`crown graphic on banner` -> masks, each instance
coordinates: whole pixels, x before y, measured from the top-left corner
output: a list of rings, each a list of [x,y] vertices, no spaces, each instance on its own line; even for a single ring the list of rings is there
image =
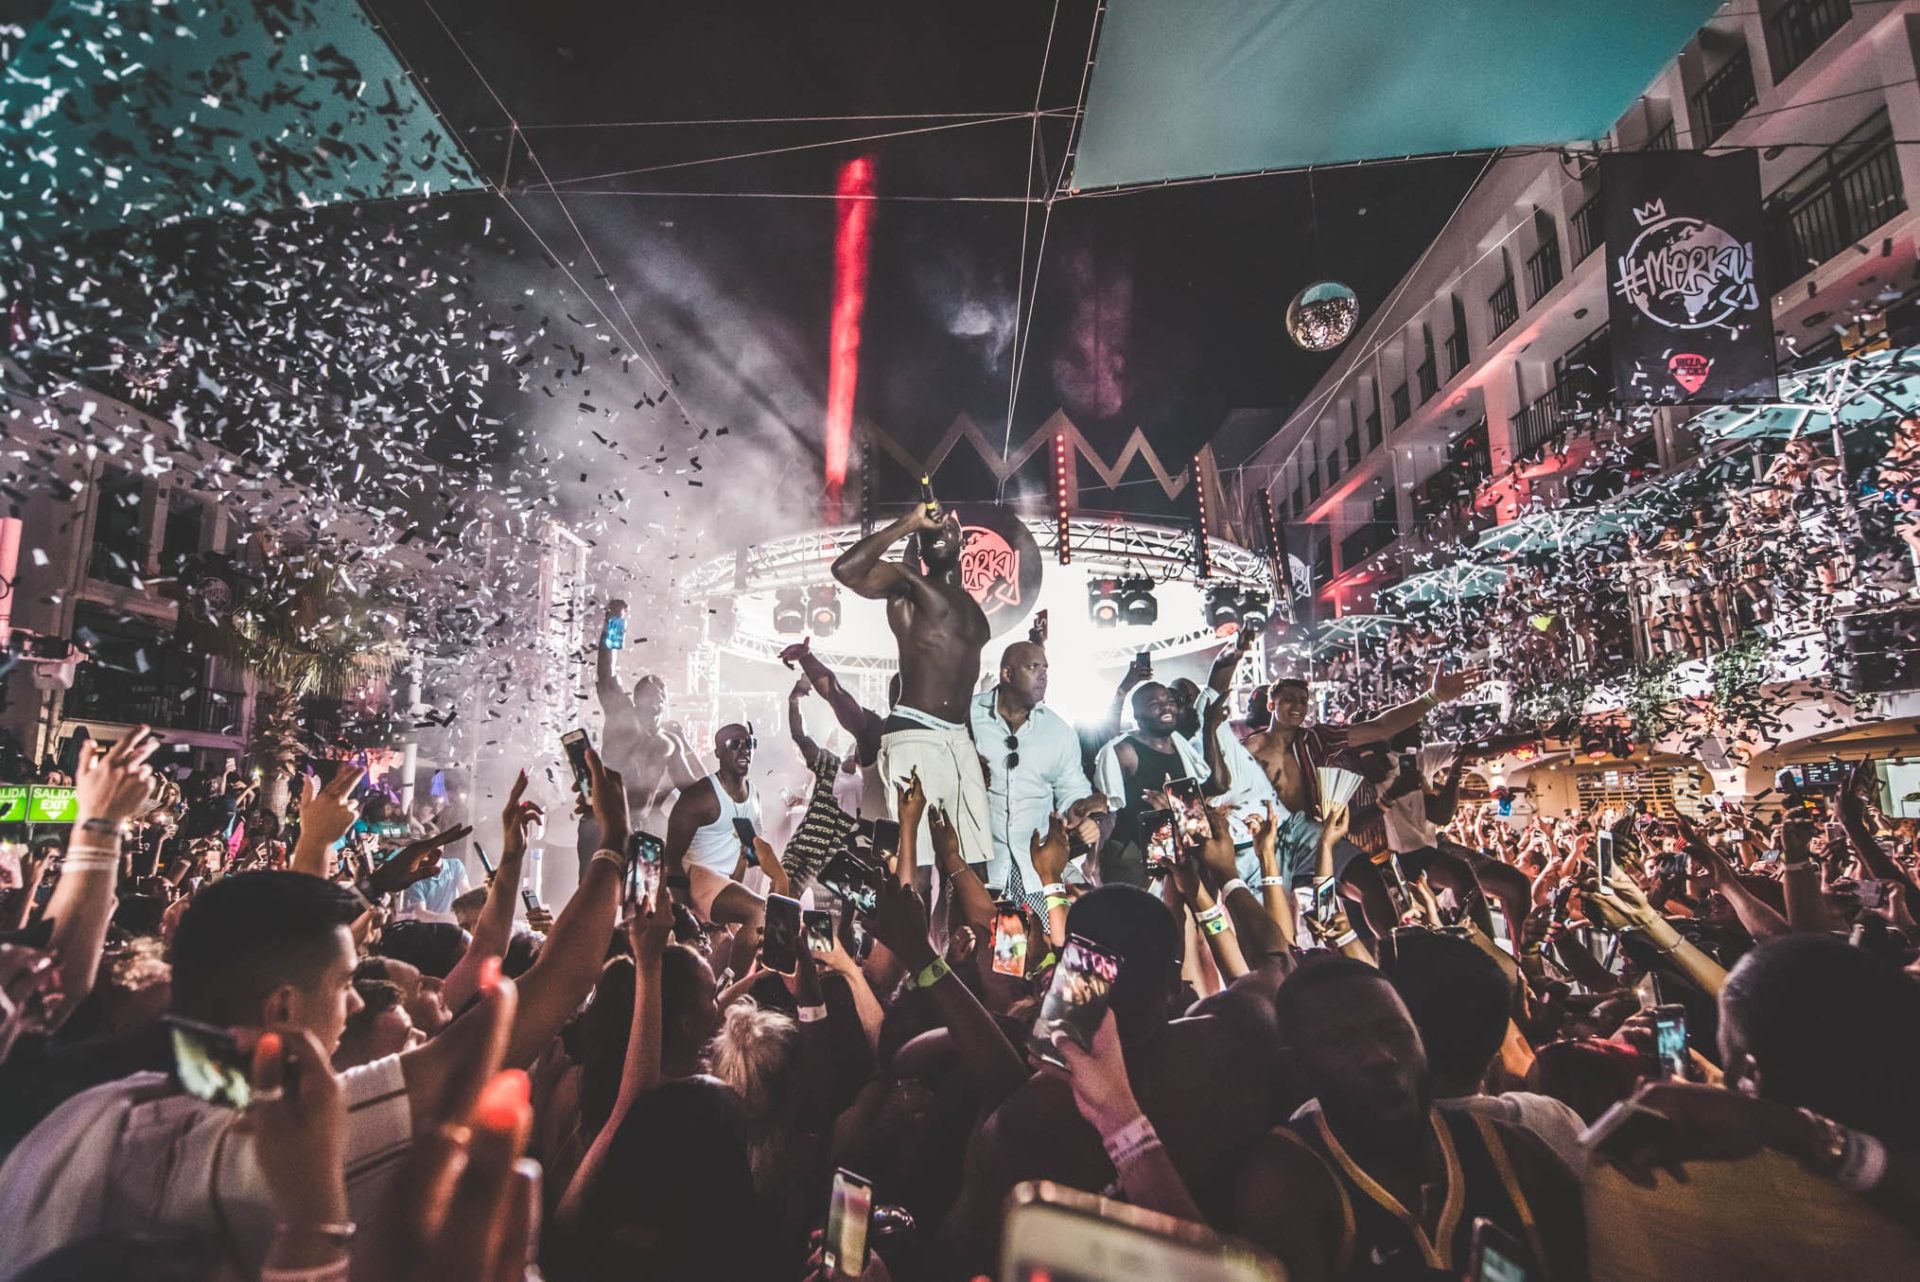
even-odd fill
[[[1004,453],[966,412],[960,413],[925,458],[915,455],[883,429],[862,425],[870,440],[910,472],[931,474],[958,445],[970,445],[999,481],[1009,479],[1038,451],[1051,446],[1057,434],[1065,437],[1068,447],[1090,465],[1104,486],[1114,488],[1137,461],[1141,461],[1169,499],[1176,498],[1188,487],[1188,469],[1168,470],[1140,428],[1134,427],[1111,463],[1062,411],[1056,411],[1047,421]]]
[[[1634,208],[1632,212],[1637,223],[1642,226],[1648,225],[1666,216],[1663,200],[1656,199],[1646,205]]]

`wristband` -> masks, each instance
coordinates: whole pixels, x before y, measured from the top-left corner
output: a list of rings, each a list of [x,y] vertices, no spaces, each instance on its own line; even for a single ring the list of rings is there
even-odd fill
[[[1285,888],[1289,881],[1285,876],[1261,876],[1258,881],[1258,885],[1263,889],[1277,887]]]
[[[1160,1146],[1161,1142],[1149,1119],[1143,1114],[1101,1138],[1112,1165],[1119,1170],[1149,1149]]]
[[[608,861],[621,871],[625,872],[626,862],[625,857],[618,852],[608,848],[603,848],[593,852],[592,861]]]
[[[357,1231],[357,1225],[350,1221],[290,1224],[282,1223],[276,1227],[276,1236],[298,1235],[324,1240],[344,1250],[350,1245]]]
[[[1225,932],[1231,928],[1231,924],[1224,916],[1207,920],[1201,923],[1202,930],[1209,936],[1216,936]]]
[[[338,1259],[321,1265],[297,1268],[264,1266],[258,1275],[260,1282],[347,1282],[349,1275],[350,1257],[343,1251]]]
[[[943,957],[937,956],[909,980],[911,988],[922,989],[930,987],[951,973],[951,969]]]
[[[798,1023],[807,1024],[825,1020],[828,1016],[827,1008],[823,1005],[797,1007],[797,1013]]]
[[[1250,888],[1245,880],[1237,876],[1224,883],[1217,897],[1219,902],[1223,903],[1235,888],[1251,892]]]
[[[1335,950],[1341,949],[1358,941],[1359,936],[1355,930],[1350,930],[1333,941],[1332,946]]]
[[[1431,711],[1439,706],[1441,699],[1430,689],[1415,702],[1425,711]]]
[[[119,821],[102,818],[89,818],[82,821],[79,828],[84,831],[112,837],[117,840],[123,838],[125,834],[124,825]]]
[[[1066,898],[1068,891],[1063,883],[1051,883],[1041,887],[1040,893],[1042,897],[1048,899],[1057,898]]]
[[[1225,908],[1223,904],[1216,903],[1213,907],[1200,911],[1196,911],[1195,916],[1196,922],[1203,926],[1211,922],[1225,918]]]
[[[1048,896],[1045,901],[1045,907],[1049,912],[1054,908],[1070,909],[1072,904],[1071,898],[1064,896]]]

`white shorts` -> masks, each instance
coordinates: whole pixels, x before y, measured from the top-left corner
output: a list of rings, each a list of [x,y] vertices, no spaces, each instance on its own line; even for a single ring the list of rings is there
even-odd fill
[[[877,762],[880,778],[889,785],[902,784],[917,771],[929,808],[941,807],[956,830],[963,859],[972,864],[990,863],[994,855],[988,820],[987,789],[978,753],[968,730],[959,727],[950,730],[920,729],[895,730],[882,735]],[[935,857],[930,833],[924,817],[916,839],[917,865],[933,866]],[[892,786],[887,787],[888,815],[897,818],[898,797]]]

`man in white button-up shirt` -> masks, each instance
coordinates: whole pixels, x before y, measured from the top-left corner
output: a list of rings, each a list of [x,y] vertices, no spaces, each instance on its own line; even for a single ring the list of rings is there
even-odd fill
[[[974,697],[970,717],[972,738],[986,763],[992,854],[985,880],[989,885],[1021,899],[1037,896],[1041,891],[1030,860],[1032,835],[1046,832],[1051,814],[1059,813],[1084,844],[1095,844],[1099,830],[1090,816],[1106,810],[1106,798],[1095,793],[1082,768],[1078,735],[1066,720],[1044,705],[1048,667],[1045,649],[1029,640],[1009,644],[1001,660],[998,684]]]

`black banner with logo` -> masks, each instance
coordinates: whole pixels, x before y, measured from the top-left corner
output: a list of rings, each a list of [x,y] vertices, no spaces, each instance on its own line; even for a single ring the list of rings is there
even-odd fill
[[[1763,233],[1757,156],[1747,150],[1719,157],[1674,150],[1603,156],[1600,166],[1605,206],[1608,297],[1616,401],[1664,404],[1763,401],[1778,398],[1773,328],[1762,264]]]

